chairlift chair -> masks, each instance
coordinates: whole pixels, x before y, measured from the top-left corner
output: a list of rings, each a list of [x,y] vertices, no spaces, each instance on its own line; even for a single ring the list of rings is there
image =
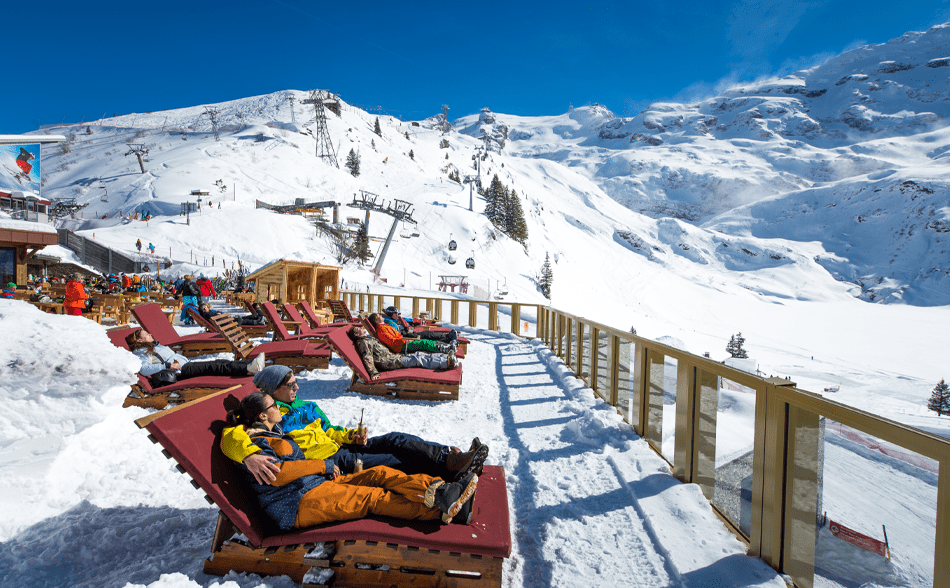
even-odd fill
[[[467,269],[475,269],[474,250],[471,258],[470,256],[466,261],[465,264]]]
[[[453,265],[457,262],[456,261],[455,257],[450,255],[448,258],[448,263],[452,265]]]
[[[449,242],[448,249],[451,251],[455,251],[457,248],[457,244],[455,240],[454,239]]]

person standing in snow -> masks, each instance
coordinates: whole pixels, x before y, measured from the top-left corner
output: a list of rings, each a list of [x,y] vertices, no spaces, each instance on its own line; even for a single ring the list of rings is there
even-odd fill
[[[141,255],[142,243],[140,239],[137,239],[136,244],[135,243],[138,253],[139,257]]]
[[[181,284],[177,287],[175,296],[182,299],[182,307],[180,320],[184,325],[193,324],[193,320],[188,314],[187,309],[190,305],[196,312],[201,302],[201,292],[198,286],[192,280],[192,275],[185,275],[182,280]]]
[[[82,316],[82,309],[86,307],[86,301],[89,297],[85,290],[83,283],[79,279],[77,274],[70,274],[66,287],[66,293],[64,299],[64,307],[67,315]]]
[[[201,274],[195,283],[199,287],[202,297],[211,299],[218,298],[213,283],[204,274]]]

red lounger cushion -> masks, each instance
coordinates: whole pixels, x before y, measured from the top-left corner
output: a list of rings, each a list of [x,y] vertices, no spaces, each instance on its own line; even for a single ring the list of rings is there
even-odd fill
[[[443,551],[455,551],[485,556],[508,557],[511,551],[511,540],[507,493],[503,467],[486,465],[480,478],[475,498],[471,525],[442,525],[437,522],[376,518],[334,523],[308,529],[282,533],[276,530],[243,487],[236,464],[227,459],[218,448],[227,408],[235,407],[243,397],[256,390],[251,384],[236,390],[223,391],[165,412],[145,427],[198,484],[223,513],[254,546],[273,546],[335,540],[373,540]]]
[[[379,377],[375,382],[388,382],[409,380],[445,384],[459,385],[462,377],[462,365],[458,365],[453,370],[437,371],[421,368],[413,368],[388,371],[381,371]],[[363,382],[368,383],[374,382],[348,334],[349,327],[328,334],[327,341]]]
[[[200,333],[182,336],[177,333],[158,303],[150,303],[134,307],[131,311],[141,326],[152,335],[159,344],[169,346],[186,343],[207,342],[212,340],[223,344],[223,339],[218,333]]]

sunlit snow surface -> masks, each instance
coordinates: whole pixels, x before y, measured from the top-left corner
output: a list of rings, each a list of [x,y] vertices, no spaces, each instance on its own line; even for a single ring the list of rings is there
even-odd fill
[[[549,254],[554,274],[553,307],[720,361],[730,336],[741,331],[759,373],[785,378],[833,400],[947,437],[950,421],[925,410],[931,388],[945,376],[950,313],[947,68],[932,65],[950,54],[949,28],[937,27],[883,44],[856,49],[804,73],[731,89],[719,98],[690,105],[656,104],[633,119],[620,119],[596,104],[556,116],[528,118],[492,113],[462,117],[444,137],[430,118],[417,126],[381,115],[382,137],[371,132],[376,117],[346,104],[327,124],[340,163],[352,148],[362,158],[359,178],[318,159],[299,91],[292,125],[285,92],[219,103],[220,141],[215,141],[202,107],[124,116],[52,131],[76,135],[69,152],[44,150],[44,196],[90,204],[69,227],[88,239],[134,256],[137,239],[158,249],[146,262],[173,261],[162,278],[191,273],[219,274],[243,262],[253,270],[279,258],[338,264],[333,246],[304,219],[255,209],[255,202],[338,201],[341,222],[365,213],[345,206],[361,190],[411,203],[419,238],[399,229],[380,273],[387,285],[374,284],[369,269],[348,264],[341,274],[349,287],[379,293],[432,296],[442,275],[467,277],[470,295],[488,296],[505,286],[508,301],[547,305],[534,281]],[[354,424],[362,408],[374,432],[406,431],[463,447],[476,435],[491,446],[490,462],[507,468],[515,550],[505,566],[505,586],[783,586],[781,579],[746,551],[713,515],[697,486],[676,483],[664,462],[539,344],[489,332],[481,312],[465,367],[460,402],[439,404],[384,400],[345,393],[350,373],[338,359],[327,370],[300,374],[302,397],[318,401],[335,423]],[[0,301],[0,584],[6,586],[290,586],[288,579],[210,578],[201,573],[216,513],[131,422],[146,411],[119,408],[137,367],[133,356],[110,345],[102,327],[82,318],[43,315],[23,302]],[[849,585],[929,585],[936,474],[827,432],[823,508],[831,518],[879,539],[886,523],[894,559],[885,563],[819,532],[821,583],[837,573]],[[483,132],[500,136],[505,124],[508,140],[480,163],[484,185],[495,174],[521,197],[529,232],[526,248],[491,229],[480,198],[447,174],[475,175],[471,160]],[[726,386],[720,391],[716,464],[740,463],[750,448],[754,397]],[[210,192],[189,224],[177,213],[193,189]],[[130,141],[150,148],[144,175],[127,153]],[[665,403],[663,454],[672,456],[672,402]],[[369,234],[385,238],[392,221],[374,212]],[[666,392],[675,391],[675,365],[666,366]],[[149,224],[118,216],[149,210]],[[43,251],[78,261],[63,247]],[[533,334],[535,311],[521,308]],[[458,242],[454,266],[446,246]]]

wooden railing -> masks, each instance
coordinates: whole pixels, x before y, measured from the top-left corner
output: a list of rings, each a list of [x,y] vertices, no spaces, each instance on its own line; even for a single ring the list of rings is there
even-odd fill
[[[933,566],[933,587],[950,588],[950,461],[950,440],[844,405],[797,387],[790,380],[765,378],[547,306],[539,315],[539,337],[604,400],[612,405],[644,440],[670,464],[674,477],[699,486],[723,521],[749,545],[749,552],[790,577],[798,587],[813,587],[816,565],[816,544],[822,517],[825,425],[852,432],[855,437],[869,439],[871,447],[890,444],[914,466],[938,474],[934,498],[933,559],[923,567]],[[731,419],[719,427],[720,401],[749,404],[748,419]],[[867,470],[861,483],[872,489],[885,482],[873,470]],[[929,541],[926,533],[911,540]],[[845,491],[861,492],[857,486]],[[717,453],[717,442],[724,446]]]
[[[937,480],[934,494],[933,559],[923,565],[933,569],[933,587],[950,588],[950,458],[950,440],[841,404],[799,388],[789,380],[763,377],[590,320],[549,307],[511,302],[344,292],[340,295],[352,311],[375,312],[392,305],[416,316],[423,311],[453,323],[511,332],[520,336],[540,339],[605,401],[614,407],[642,438],[669,463],[674,476],[684,482],[697,484],[722,520],[749,546],[749,553],[759,557],[803,588],[813,587],[816,565],[816,545],[822,523],[826,425],[834,431],[846,430],[872,441],[869,446],[889,445]],[[850,491],[859,492],[861,483],[872,490],[883,482],[868,470]],[[931,541],[926,533],[913,537],[913,541]]]

